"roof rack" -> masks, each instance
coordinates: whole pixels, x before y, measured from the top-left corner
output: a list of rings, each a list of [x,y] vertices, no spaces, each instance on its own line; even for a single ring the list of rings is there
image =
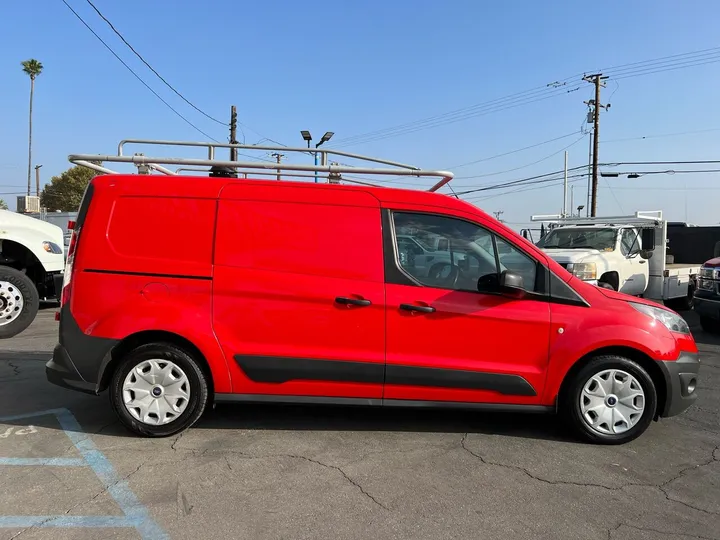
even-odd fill
[[[632,224],[637,225],[658,226],[663,220],[663,215],[661,210],[655,211],[638,211],[631,215],[621,216],[577,217],[564,217],[560,214],[552,215],[535,215],[531,216],[531,222],[549,222],[554,227],[570,225],[615,225],[619,224],[628,225]]]
[[[434,192],[450,182],[454,173],[440,170],[426,170],[410,165],[331,149],[311,148],[294,148],[282,146],[251,145],[209,142],[194,142],[162,140],[126,139],[119,142],[117,155],[71,154],[68,158],[71,163],[82,166],[107,174],[121,174],[98,163],[130,163],[136,166],[139,174],[149,174],[153,171],[167,175],[179,175],[181,171],[199,171],[235,177],[239,174],[248,175],[264,175],[298,177],[326,178],[329,183],[346,182],[381,187],[371,183],[349,178],[342,178],[342,174],[422,177],[439,179],[427,190]],[[216,159],[216,149],[255,151],[291,153],[295,155],[315,155],[321,158],[321,165],[308,165],[262,161],[244,161]],[[125,145],[145,145],[154,148],[158,146],[168,146],[188,148],[206,148],[208,158],[153,157],[140,153],[124,155]],[[354,166],[337,163],[328,163],[330,156],[337,156],[365,162],[365,166]],[[174,165],[180,166],[175,172],[163,166]],[[377,168],[368,165],[377,164],[386,165],[391,168]],[[210,167],[207,170],[196,167]]]

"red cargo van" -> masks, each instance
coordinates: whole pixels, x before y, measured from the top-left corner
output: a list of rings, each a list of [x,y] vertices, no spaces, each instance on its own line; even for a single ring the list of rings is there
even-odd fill
[[[69,249],[60,316],[60,339],[46,371],[52,383],[95,394],[109,389],[110,401],[125,427],[144,436],[169,436],[192,426],[211,402],[284,402],[396,406],[425,406],[563,413],[582,439],[616,445],[636,438],[655,418],[680,414],[697,399],[698,351],[685,320],[661,305],[583,283],[513,231],[466,202],[440,194],[390,188],[228,178],[109,175],[94,178],[83,199]],[[417,265],[410,242],[398,242],[398,236],[411,237],[424,246],[443,245]]]

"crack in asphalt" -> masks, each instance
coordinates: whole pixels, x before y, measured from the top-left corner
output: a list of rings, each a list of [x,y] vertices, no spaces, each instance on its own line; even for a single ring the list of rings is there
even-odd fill
[[[483,464],[506,468],[519,471],[523,473],[531,479],[552,485],[567,485],[583,487],[595,487],[604,489],[610,491],[618,491],[629,486],[644,486],[644,484],[631,483],[618,487],[610,487],[605,485],[593,483],[586,483],[558,480],[551,480],[533,474],[527,469],[523,467],[491,461],[468,448],[466,445],[467,438],[469,434],[465,433],[461,440],[461,447],[467,452],[480,460]]]
[[[12,376],[16,376],[20,375],[20,366],[19,366],[8,360],[7,363],[8,367],[11,367],[13,370]]]
[[[295,454],[269,454],[261,456],[246,453],[241,451],[233,450],[223,450],[223,452],[237,455],[243,458],[248,459],[288,458],[292,459],[301,460],[329,469],[334,470],[340,473],[344,479],[357,489],[375,504],[385,510],[390,510],[386,505],[381,502],[370,493],[359,483],[349,476],[341,467],[325,463],[309,457]],[[231,472],[233,469],[227,457],[223,457],[228,468]],[[201,455],[211,452],[211,449],[208,448],[203,451]]]
[[[618,526],[612,529],[608,529],[608,540],[610,540],[613,532],[617,532],[620,528],[625,527],[639,531],[655,533],[668,536],[692,538],[702,540],[719,540],[716,538],[684,533],[675,533],[646,527],[642,527],[625,523],[620,523]]]
[[[460,442],[462,449],[478,459],[484,464],[520,471],[531,479],[552,485],[567,485],[583,487],[595,487],[610,491],[619,491],[632,486],[658,489],[665,496],[666,500],[679,504],[696,511],[710,515],[720,515],[720,513],[707,510],[693,505],[678,499],[671,496],[667,487],[673,482],[679,479],[689,471],[704,467],[720,460],[720,454],[716,455],[720,450],[720,444],[714,448],[710,459],[702,463],[692,465],[682,469],[674,476],[661,484],[629,483],[624,484],[618,487],[611,487],[600,484],[592,483],[586,483],[558,480],[551,480],[535,475],[525,468],[520,466],[512,465],[491,461],[467,447],[466,443],[469,433],[465,433]]]
[[[106,486],[101,490],[88,499],[77,503],[64,512],[64,515],[67,515],[75,509],[83,505],[89,504],[108,491],[122,482],[127,480],[141,469],[147,462],[143,462],[134,470],[110,485]],[[26,532],[39,527],[40,527],[56,518],[53,516],[47,519],[24,529],[18,532],[8,540],[14,540]]]

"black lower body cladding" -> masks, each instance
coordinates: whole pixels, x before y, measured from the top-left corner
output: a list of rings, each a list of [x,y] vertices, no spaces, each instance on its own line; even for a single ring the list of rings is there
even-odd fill
[[[667,393],[664,410],[658,412],[660,417],[671,417],[679,414],[692,405],[697,398],[697,387],[700,364],[699,355],[695,353],[682,352],[676,361],[659,361],[658,364],[662,371],[666,382]]]
[[[59,343],[55,347],[52,358],[46,365],[46,375],[49,381],[60,386],[94,394],[98,394],[102,389],[102,376],[111,358],[112,349],[117,345],[118,340],[88,336],[82,332],[67,306],[62,306],[60,314]]]

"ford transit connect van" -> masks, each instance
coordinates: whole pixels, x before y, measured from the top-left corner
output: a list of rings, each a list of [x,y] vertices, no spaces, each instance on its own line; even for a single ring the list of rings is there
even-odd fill
[[[661,305],[581,282],[520,236],[470,203],[436,193],[375,187],[227,178],[118,175],[95,176],[84,195],[69,249],[60,314],[59,342],[46,371],[52,383],[94,394],[108,391],[112,406],[127,429],[144,436],[169,436],[191,427],[212,402],[284,402],[386,406],[423,406],[562,413],[578,435],[590,442],[616,444],[635,439],[656,419],[679,414],[696,400],[699,353],[685,320]],[[414,266],[408,237],[444,247],[433,265]]]

